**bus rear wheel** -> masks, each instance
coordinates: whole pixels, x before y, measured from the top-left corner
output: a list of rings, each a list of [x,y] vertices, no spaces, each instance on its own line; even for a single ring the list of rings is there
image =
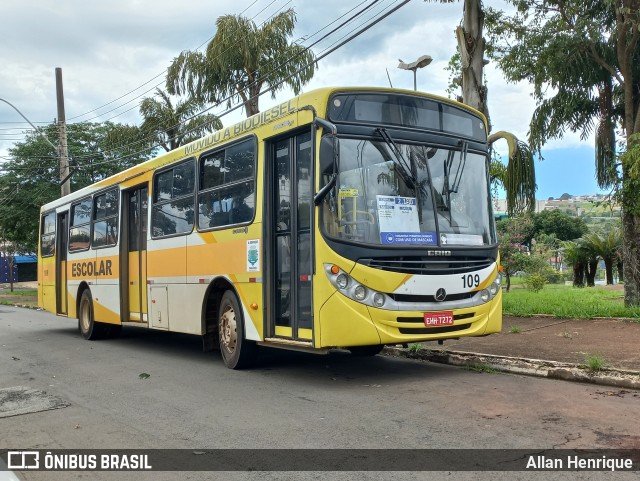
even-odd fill
[[[90,290],[86,289],[82,293],[79,306],[78,315],[78,325],[80,332],[85,339],[90,340],[94,340],[115,337],[120,333],[121,326],[101,323],[95,321],[93,307],[93,302]]]
[[[254,342],[245,339],[243,316],[237,297],[231,290],[227,290],[223,295],[221,299],[218,320],[218,326],[220,350],[225,365],[231,369],[240,369],[251,366],[255,361],[257,350],[257,346]]]

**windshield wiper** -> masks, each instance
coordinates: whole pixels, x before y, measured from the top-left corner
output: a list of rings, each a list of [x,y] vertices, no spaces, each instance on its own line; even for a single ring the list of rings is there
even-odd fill
[[[376,128],[376,132],[378,132],[387,145],[391,150],[395,157],[394,162],[399,168],[399,173],[409,188],[410,188],[415,190],[418,184],[416,179],[410,167],[399,148],[392,138],[389,135],[385,128]]]
[[[451,187],[450,192],[457,193],[462,177],[463,172],[466,164],[467,155],[468,151],[468,142],[464,141],[462,146],[460,154],[460,159],[456,173]]]

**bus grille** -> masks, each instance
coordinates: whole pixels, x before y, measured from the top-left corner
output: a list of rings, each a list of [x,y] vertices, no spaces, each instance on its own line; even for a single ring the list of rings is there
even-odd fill
[[[478,292],[475,291],[471,292],[455,294],[450,294],[446,296],[444,300],[437,301],[434,295],[418,295],[396,294],[388,294],[392,299],[398,302],[426,303],[445,302],[464,300],[474,297]]]
[[[490,258],[479,258],[464,256],[454,256],[443,258],[439,258],[419,256],[413,257],[389,258],[364,258],[359,260],[358,263],[369,267],[387,271],[410,274],[423,275],[443,275],[465,273],[476,271],[490,266],[495,261]]]
[[[433,327],[409,328],[399,328],[399,332],[402,334],[438,334],[454,332],[464,330],[469,328],[472,324],[462,324],[460,325]]]

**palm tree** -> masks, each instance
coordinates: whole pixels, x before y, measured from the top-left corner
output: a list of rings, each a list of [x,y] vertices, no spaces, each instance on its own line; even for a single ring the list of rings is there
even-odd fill
[[[588,255],[580,241],[565,241],[563,244],[565,262],[572,266],[574,276],[573,283],[573,287],[584,287],[585,283],[585,278],[586,268],[588,261]]]
[[[238,15],[227,15],[219,17],[216,22],[217,32],[207,47],[206,53],[185,51],[175,58],[168,70],[166,85],[171,94],[188,94],[206,103],[219,103],[226,100],[228,107],[239,98],[243,103],[248,118],[259,112],[258,97],[264,87],[268,87],[274,99],[276,92],[288,85],[297,96],[301,89],[313,76],[316,66],[313,52],[296,43],[288,42],[295,25],[296,17],[293,8],[277,15],[260,27],[249,19]]]
[[[454,70],[459,69],[460,75],[457,81],[462,90],[461,101],[481,112],[489,119],[487,100],[488,90],[484,82],[484,66],[489,62],[484,58],[486,43],[483,33],[485,13],[481,0],[464,0],[462,24],[456,28],[456,34],[459,53],[452,62]],[[491,147],[498,140],[503,139],[507,141],[509,148],[509,158],[507,166],[503,168],[497,165],[498,161],[492,161],[491,181],[502,184],[507,194],[507,212],[512,215],[534,210],[536,185],[535,176],[535,166],[533,153],[527,145],[508,132],[500,131],[488,137]],[[456,0],[424,0],[450,4]]]
[[[590,233],[583,236],[583,241],[586,247],[596,256],[602,258],[605,264],[606,280],[606,284],[613,284],[613,265],[617,258],[617,254],[622,243],[622,239],[620,230],[616,228],[605,234]]]
[[[498,62],[510,81],[527,80],[533,84],[533,95],[539,106],[530,126],[530,144],[536,148],[550,139],[561,138],[567,130],[580,132],[583,137],[596,132],[596,160],[597,178],[600,185],[612,185],[618,189],[617,196],[622,205],[623,236],[625,264],[625,306],[640,306],[640,210],[637,203],[640,179],[636,174],[637,159],[640,155],[640,103],[638,97],[640,42],[640,0],[550,0],[542,2],[535,0],[507,0],[517,8],[514,15],[508,16],[503,12],[491,12],[492,29],[500,43],[494,45],[501,58]],[[616,150],[627,150],[616,160]],[[622,143],[622,149],[615,149]]]
[[[140,113],[144,119],[141,130],[146,137],[152,137],[166,152],[186,144],[218,129],[222,128],[222,124],[218,117],[212,114],[196,115],[205,108],[203,103],[193,98],[178,101],[174,106],[168,93],[156,88],[155,96],[143,99],[140,105]]]
[[[514,135],[504,131],[499,131],[489,136],[488,141],[491,146],[498,140],[505,139],[508,144],[509,159],[506,167],[500,161],[492,161],[491,169],[492,175],[492,181],[496,181],[502,184],[507,196],[507,213],[515,214],[527,211],[533,212],[535,205],[536,182],[535,177],[535,166],[532,152],[528,145],[517,139]]]

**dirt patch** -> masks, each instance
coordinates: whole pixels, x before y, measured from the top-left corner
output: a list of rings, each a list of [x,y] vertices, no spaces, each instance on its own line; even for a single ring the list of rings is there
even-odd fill
[[[0,304],[25,306],[30,307],[37,307],[37,288],[28,287],[22,283],[15,283],[13,293],[7,284],[0,287]]]
[[[590,320],[560,319],[549,317],[520,318],[505,316],[503,320],[503,328],[501,333],[488,336],[445,341],[444,346],[438,346],[434,343],[424,343],[425,347],[432,349],[443,349],[556,361],[588,365],[587,356],[599,355],[603,358],[606,366],[640,371],[640,323],[614,319],[598,319]],[[520,333],[511,333],[512,328],[520,328]]]

